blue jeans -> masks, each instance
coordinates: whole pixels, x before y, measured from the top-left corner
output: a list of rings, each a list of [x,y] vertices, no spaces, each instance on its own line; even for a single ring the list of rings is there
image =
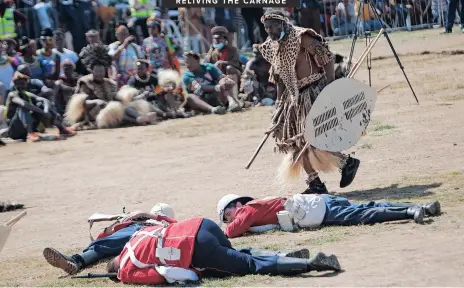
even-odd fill
[[[356,204],[349,202],[346,198],[330,195],[322,195],[326,205],[326,212],[322,225],[335,225],[342,226],[349,225],[372,224],[391,221],[410,219],[411,218],[406,214],[409,207],[415,206],[415,204],[409,203],[376,202],[372,201],[364,204]]]
[[[206,269],[201,274],[205,277],[216,277],[241,276],[251,274],[277,274],[277,256],[252,256],[247,254],[245,250],[243,252],[233,249],[230,242],[217,224],[213,221],[209,219],[204,219],[197,234],[195,241],[194,251],[192,259],[192,266],[196,268]]]
[[[363,25],[364,29],[364,31],[373,31],[380,30],[382,26],[380,21],[376,19],[372,20],[364,21]]]
[[[144,226],[138,224],[134,224],[122,229],[108,236],[94,241],[80,254],[73,255],[72,258],[83,264],[83,268],[88,265],[92,264],[109,257],[114,257],[119,255],[123,249],[125,245],[129,240],[134,233]]]

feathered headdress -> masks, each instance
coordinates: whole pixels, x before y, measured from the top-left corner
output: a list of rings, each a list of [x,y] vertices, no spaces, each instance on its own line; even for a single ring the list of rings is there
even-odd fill
[[[111,66],[112,62],[112,57],[108,54],[109,50],[105,45],[101,44],[97,44],[90,46],[87,51],[88,52],[86,58],[82,59],[82,63],[89,69],[91,69],[95,66],[97,65],[101,65],[107,68]]]

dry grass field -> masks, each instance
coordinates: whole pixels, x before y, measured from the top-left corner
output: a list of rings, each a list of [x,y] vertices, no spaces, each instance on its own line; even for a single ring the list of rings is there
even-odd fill
[[[381,38],[373,50],[373,86],[379,89],[391,85],[380,93],[368,132],[351,151],[362,161],[357,177],[349,188],[338,189],[339,174],[322,175],[330,191],[356,201],[382,200],[426,202],[440,199],[444,214],[420,226],[410,222],[358,227],[335,227],[295,233],[274,232],[233,239],[234,246],[286,250],[298,247],[308,247],[311,252],[322,251],[337,254],[345,271],[339,275],[311,273],[296,277],[252,276],[219,280],[206,279],[198,285],[211,286],[464,286],[464,193],[464,65],[464,55],[457,50],[463,48],[464,36],[460,34],[440,35],[438,29],[408,33],[394,33],[391,37],[420,101],[417,106],[385,39]],[[282,189],[276,185],[274,179],[281,157],[273,154],[272,140],[266,144],[250,170],[243,169],[269,124],[272,108],[255,108],[247,112],[221,116],[206,116],[170,121],[147,127],[82,132],[68,141],[36,143],[12,143],[0,149],[0,200],[17,200],[27,205],[29,214],[16,225],[0,257],[0,286],[123,286],[105,279],[70,279],[46,263],[41,254],[43,247],[51,246],[69,253],[81,250],[89,243],[87,219],[94,212],[119,213],[124,206],[128,212],[138,209],[149,210],[157,201],[172,204],[178,219],[201,215],[216,220],[216,203],[223,194],[232,193],[262,197],[272,195],[289,195],[304,190],[304,181]],[[345,40],[330,43],[333,50],[347,55],[352,41]],[[355,78],[367,81],[367,70],[364,64]],[[16,213],[0,213],[0,221],[6,221]],[[364,49],[364,41],[360,40],[355,52],[357,56]],[[102,263],[85,271],[105,271]]]

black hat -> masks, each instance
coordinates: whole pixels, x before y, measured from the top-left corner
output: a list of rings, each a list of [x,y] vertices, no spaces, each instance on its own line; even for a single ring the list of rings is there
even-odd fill
[[[53,37],[53,31],[49,28],[45,28],[45,29],[41,31],[40,38],[45,37]]]

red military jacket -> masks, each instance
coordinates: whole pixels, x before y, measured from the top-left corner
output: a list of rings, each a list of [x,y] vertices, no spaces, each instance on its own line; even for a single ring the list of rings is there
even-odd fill
[[[268,200],[252,200],[236,210],[235,218],[232,222],[228,224],[225,230],[225,233],[228,238],[238,237],[247,232],[250,227],[271,224],[278,224],[278,219],[276,214],[285,209],[281,202],[287,199],[281,197]]]
[[[171,224],[165,228],[164,234],[161,238],[145,235],[151,234],[155,231],[162,234],[164,226],[159,225],[143,227],[132,237],[120,254],[119,263],[118,279],[123,283],[152,285],[165,284],[166,280],[163,276],[159,274],[154,265],[164,266],[163,265],[188,269],[191,265],[194,248],[195,239],[203,218],[193,218]],[[176,248],[180,250],[180,259],[176,260],[161,259],[156,256],[156,250],[160,248],[159,239],[162,239],[162,248]],[[130,257],[131,251],[133,251],[136,261]],[[147,266],[147,263],[151,267],[140,267]],[[135,247],[132,249],[127,246]]]

